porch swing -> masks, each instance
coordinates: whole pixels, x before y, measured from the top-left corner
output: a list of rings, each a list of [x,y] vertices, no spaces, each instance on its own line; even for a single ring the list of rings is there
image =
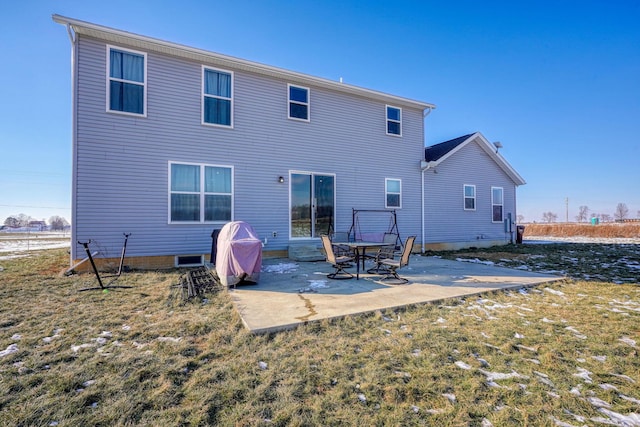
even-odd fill
[[[397,214],[395,209],[391,210],[381,210],[359,209],[352,208],[352,223],[349,232],[349,239],[355,241],[363,241],[382,242],[385,234],[394,234],[397,236],[395,244],[397,250],[402,250],[402,242],[399,231],[397,221]],[[380,230],[384,220],[384,216],[388,216],[388,224],[385,231],[373,231]],[[365,225],[364,232],[362,227],[361,222]]]

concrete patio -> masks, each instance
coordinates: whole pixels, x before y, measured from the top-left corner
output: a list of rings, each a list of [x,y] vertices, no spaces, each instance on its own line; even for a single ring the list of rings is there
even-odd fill
[[[229,290],[233,301],[246,327],[254,333],[264,333],[293,328],[306,322],[411,305],[438,301],[450,298],[468,296],[493,291],[532,286],[563,279],[561,277],[476,263],[453,261],[417,255],[412,255],[409,266],[399,270],[401,276],[410,280],[408,284],[396,285],[385,284],[379,281],[382,276],[362,273],[359,280],[331,280],[325,276],[333,270],[327,262],[297,262],[287,259],[264,259],[259,285],[240,285]]]

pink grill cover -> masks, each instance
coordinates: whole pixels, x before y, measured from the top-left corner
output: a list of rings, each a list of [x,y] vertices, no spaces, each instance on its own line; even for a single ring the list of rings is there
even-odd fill
[[[242,221],[235,221],[226,224],[220,231],[217,242],[217,251],[215,263],[215,267],[222,284],[226,286],[234,286],[242,280],[257,283],[259,279],[261,269],[262,243],[252,226]]]

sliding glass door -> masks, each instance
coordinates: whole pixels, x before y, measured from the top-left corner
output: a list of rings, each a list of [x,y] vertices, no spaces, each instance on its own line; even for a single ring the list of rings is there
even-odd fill
[[[335,200],[335,176],[311,173],[297,173],[291,173],[290,186],[290,196],[291,204],[290,211],[291,225],[291,238],[307,238],[318,237],[322,234],[327,234],[334,230]]]

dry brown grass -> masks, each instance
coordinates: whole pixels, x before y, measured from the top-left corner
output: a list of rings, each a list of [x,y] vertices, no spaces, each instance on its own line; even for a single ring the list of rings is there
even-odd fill
[[[565,223],[557,223],[547,224],[533,223],[525,225],[525,229],[524,236],[545,236],[566,237],[581,236],[599,238],[640,238],[640,223],[610,223],[595,225],[587,224]]]
[[[134,288],[78,293],[79,289],[96,283],[90,274],[63,278],[57,275],[68,259],[64,250],[42,252],[36,257],[2,261],[0,296],[0,352],[15,343],[19,350],[0,357],[0,424],[5,425],[221,425],[238,426],[261,425],[439,425],[555,425],[557,421],[574,425],[593,424],[615,413],[626,417],[638,411],[640,375],[640,290],[636,285],[569,281],[520,292],[506,292],[329,321],[314,322],[291,331],[255,336],[245,331],[226,291],[210,295],[208,301],[168,307],[169,286],[177,281],[180,272],[134,272],[123,275],[117,283]],[[608,414],[599,406],[606,401]]]

